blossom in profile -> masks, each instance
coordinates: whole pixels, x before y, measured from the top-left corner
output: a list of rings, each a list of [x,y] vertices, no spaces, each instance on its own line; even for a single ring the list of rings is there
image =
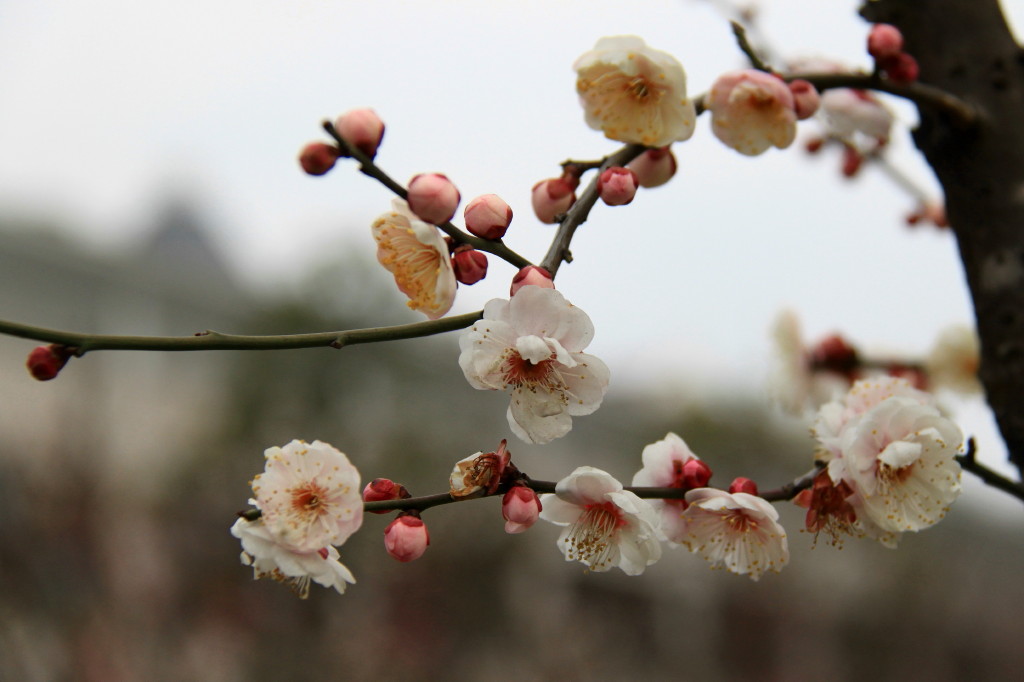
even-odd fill
[[[297,551],[282,544],[274,537],[262,519],[250,521],[240,517],[231,528],[231,534],[240,540],[243,548],[241,559],[243,564],[253,567],[255,580],[268,577],[290,586],[300,598],[307,599],[311,580],[327,588],[333,588],[343,594],[348,584],[354,584],[355,580],[349,569],[339,561],[339,554],[336,548],[328,545],[313,551]]]
[[[316,552],[330,545],[340,545],[361,526],[363,518],[363,502],[359,474],[344,453],[321,441],[306,443],[300,440],[294,440],[283,447],[272,447],[265,451],[266,467],[264,473],[256,476],[252,482],[256,506],[261,512],[261,524],[276,542],[296,552]]]
[[[540,518],[565,527],[556,543],[567,561],[579,561],[595,572],[603,572],[617,566],[628,575],[638,575],[660,558],[662,552],[658,527],[658,517],[651,505],[631,492],[623,490],[623,485],[606,472],[584,465],[557,483],[555,494],[543,495]]]
[[[502,504],[502,514],[506,521],[505,531],[510,534],[518,534],[526,531],[539,519],[543,506],[538,496],[534,490],[524,485],[515,485],[508,490],[503,497]]]
[[[838,367],[837,348],[830,350],[825,342],[812,349],[806,346],[803,339],[799,318],[790,310],[783,310],[776,318],[772,331],[775,349],[771,382],[771,391],[774,399],[785,411],[799,416],[809,407],[815,408],[847,390],[851,384],[848,375],[840,371],[833,371],[831,367]],[[815,366],[815,360],[830,360],[829,370]]]
[[[512,432],[526,442],[542,444],[563,436],[572,429],[572,417],[590,414],[600,406],[608,386],[609,370],[600,359],[582,352],[593,338],[594,330],[589,317],[581,310],[570,303],[556,290],[531,285],[522,287],[510,300],[494,299],[486,304],[482,318],[460,336],[460,366],[470,384],[476,389],[505,391],[512,395],[507,415]]]
[[[377,260],[394,276],[397,286],[409,299],[408,306],[425,314],[429,319],[438,319],[449,311],[454,301],[457,283],[447,245],[437,228],[417,218],[409,209],[405,201],[396,198],[392,203],[393,210],[380,216],[372,225],[372,233],[378,245]]]
[[[844,398],[822,406],[812,430],[821,447],[819,459],[827,462],[828,474],[834,485],[845,483],[853,493],[847,498],[857,516],[857,529],[890,547],[895,546],[902,532],[922,530],[938,522],[961,492],[960,478],[961,468],[955,457],[964,441],[961,431],[953,422],[942,416],[930,395],[911,386],[905,379],[890,377],[856,382]]]
[[[685,73],[680,63],[671,55],[648,47],[643,40],[635,36],[602,37],[593,49],[582,55],[574,65],[577,75],[577,89],[588,126],[596,130],[602,130],[608,139],[654,147],[661,147],[691,138],[695,128],[696,114],[693,102],[687,98]]]
[[[507,449],[507,441],[503,439],[495,452],[485,453],[479,452],[463,459],[456,463],[450,476],[450,495],[455,498],[472,498],[495,493],[501,481],[502,476],[510,461],[510,454]]]
[[[873,145],[881,145],[887,143],[894,120],[892,112],[874,95],[868,91],[848,88],[829,89],[821,94],[821,105],[819,111],[829,136],[853,143],[864,137]]]
[[[730,493],[712,488],[700,488],[687,492],[686,499],[688,505],[682,516],[687,528],[684,544],[692,551],[701,555],[715,567],[722,567],[733,573],[745,575],[756,581],[767,571],[779,572],[789,561],[788,540],[785,530],[778,522],[778,513],[772,505],[762,498],[743,492]]]
[[[795,138],[797,117],[793,95],[788,85],[776,75],[753,69],[748,69],[727,73],[719,77],[711,87],[706,104],[712,115],[712,128],[715,135],[728,146],[745,155],[752,156],[760,154],[772,146],[783,149],[789,146]]]
[[[682,438],[670,432],[661,440],[646,446],[642,453],[642,469],[633,476],[632,485],[639,486],[678,488],[682,490],[703,487],[710,481],[711,471],[690,449]],[[648,502],[659,515],[663,533],[670,542],[680,545],[686,541],[686,525],[681,516],[687,505],[683,498],[678,499],[653,499]]]
[[[944,388],[966,394],[978,394],[983,391],[977,374],[980,363],[980,346],[978,336],[969,325],[954,325],[943,330],[926,358],[924,364],[930,384],[936,388]]]

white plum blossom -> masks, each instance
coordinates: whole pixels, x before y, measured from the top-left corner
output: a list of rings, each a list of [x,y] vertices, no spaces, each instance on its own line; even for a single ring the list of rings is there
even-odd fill
[[[255,506],[260,509],[262,522],[275,541],[298,552],[315,552],[329,545],[340,545],[360,527],[363,519],[363,504],[359,473],[344,454],[328,444],[317,440],[310,444],[299,440],[294,440],[283,447],[273,447],[265,450],[266,467],[264,473],[256,476],[252,482]]]
[[[865,90],[842,88],[828,90],[821,94],[820,115],[830,136],[855,143],[860,135],[867,138],[870,146],[887,143],[894,120],[893,112],[874,95]]]
[[[712,86],[705,103],[712,116],[712,128],[715,135],[728,146],[745,155],[752,156],[760,154],[772,146],[783,149],[789,146],[795,138],[797,117],[794,99],[791,90],[782,79],[772,74],[752,69],[746,69],[725,74],[719,77]]]
[[[730,493],[712,488],[699,488],[686,493],[688,507],[682,515],[687,527],[685,544],[692,551],[701,555],[715,567],[723,567],[733,573],[745,575],[756,581],[767,571],[779,572],[789,561],[788,541],[786,531],[778,522],[778,513],[772,505],[762,498],[743,492]]]
[[[966,394],[977,394],[983,391],[977,375],[980,362],[979,340],[974,330],[969,325],[955,325],[942,330],[924,363],[929,383],[937,388],[944,388]]]
[[[421,220],[413,214],[406,202],[395,198],[392,202],[393,210],[380,216],[372,225],[372,234],[378,245],[377,259],[393,276],[398,287],[409,299],[408,306],[425,314],[429,319],[438,319],[449,311],[454,301],[457,283],[447,245],[437,228]]]
[[[593,49],[582,55],[574,65],[577,75],[577,89],[588,125],[595,130],[602,130],[608,139],[654,147],[661,147],[691,138],[695,128],[696,114],[694,103],[687,98],[685,73],[680,63],[671,55],[648,47],[643,40],[635,36],[602,37]]]
[[[477,389],[507,391],[512,395],[507,415],[512,432],[526,442],[541,444],[563,436],[572,429],[572,417],[590,414],[600,406],[608,386],[609,372],[605,364],[597,358],[582,352],[593,338],[594,329],[588,315],[570,303],[557,290],[530,285],[520,289],[510,300],[494,299],[486,304],[482,318],[460,336],[460,366],[470,384]]]
[[[544,495],[541,500],[543,509],[539,518],[565,527],[556,543],[567,561],[579,561],[595,572],[605,572],[616,566],[629,575],[638,575],[659,559],[662,553],[657,515],[651,505],[631,492],[623,490],[623,485],[609,474],[593,467],[585,466],[576,469],[572,474],[558,482],[555,495]]]
[[[669,432],[663,440],[645,446],[642,455],[642,469],[635,474],[632,481],[633,486],[686,488],[685,464],[698,459],[679,435]],[[649,501],[660,517],[662,531],[669,541],[676,544],[682,544],[685,540],[686,524],[681,515],[686,506],[685,499],[653,499]]]
[[[242,564],[253,567],[255,579],[267,577],[289,585],[300,598],[307,599],[311,580],[327,588],[333,587],[340,593],[344,593],[347,585],[356,583],[353,575],[339,560],[339,553],[334,547],[328,546],[309,552],[299,552],[288,548],[275,539],[261,519],[253,521],[239,518],[231,528],[231,534],[240,539],[243,549],[241,556]]]
[[[777,316],[772,329],[775,352],[771,382],[772,397],[785,411],[799,416],[810,406],[816,408],[849,388],[850,383],[847,378],[833,372],[813,371],[810,350],[803,340],[799,319],[791,310],[784,310]]]
[[[843,400],[830,403],[821,407],[813,431],[823,450],[818,456],[828,462],[828,473],[834,485],[844,481],[853,492],[847,499],[858,517],[854,528],[893,548],[903,532],[921,530],[937,523],[961,492],[960,478],[961,468],[955,457],[962,444],[963,434],[954,423],[942,416],[930,395],[914,388],[904,379],[884,377],[855,383]]]

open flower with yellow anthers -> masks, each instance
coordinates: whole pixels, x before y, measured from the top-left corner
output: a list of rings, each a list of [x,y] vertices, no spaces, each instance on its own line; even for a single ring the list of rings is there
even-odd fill
[[[555,495],[543,495],[540,518],[565,527],[556,543],[568,561],[579,561],[595,572],[605,572],[616,566],[629,575],[638,575],[660,558],[662,552],[657,515],[651,505],[631,492],[623,490],[623,485],[606,472],[588,466],[576,468],[572,474],[558,482]]]
[[[392,201],[393,210],[380,216],[372,225],[372,232],[378,246],[377,259],[394,276],[397,286],[409,299],[408,306],[425,314],[429,319],[436,319],[448,312],[454,301],[457,283],[447,245],[437,228],[417,218],[402,199],[396,199]]]
[[[566,435],[572,429],[572,417],[590,414],[600,406],[608,386],[609,372],[605,364],[596,357],[581,352],[590,342],[594,334],[593,326],[587,314],[571,304],[556,290],[530,285],[521,288],[510,300],[494,299],[486,304],[482,318],[460,336],[461,353],[459,363],[469,383],[476,389],[508,391],[512,396],[507,415],[512,432],[526,442],[541,444]]]
[[[687,98],[685,73],[680,63],[671,55],[648,47],[643,40],[635,36],[602,37],[593,49],[582,55],[574,65],[577,75],[577,91],[585,111],[586,122],[593,129],[602,130],[607,138],[652,147],[661,147],[691,138],[695,128],[696,114],[693,102]]]

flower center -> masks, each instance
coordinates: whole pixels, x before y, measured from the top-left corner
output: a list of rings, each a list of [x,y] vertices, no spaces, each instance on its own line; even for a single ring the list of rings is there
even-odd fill
[[[740,533],[746,533],[758,530],[759,525],[756,520],[752,518],[740,510],[731,510],[723,516],[723,520],[729,528],[731,532]]]
[[[610,502],[586,505],[582,514],[571,528],[567,538],[566,557],[571,560],[578,560],[597,570],[603,569],[609,566],[613,558],[614,540],[618,528],[626,524],[618,508]]]
[[[518,351],[512,349],[506,359],[503,368],[503,373],[506,384],[518,387],[525,386],[530,387],[551,385],[551,376],[554,370],[554,361],[552,356],[535,364],[523,358]]]
[[[635,76],[627,81],[624,88],[627,94],[634,100],[639,103],[647,103],[649,99],[657,102],[661,97],[664,88],[660,87],[643,76]]]
[[[327,490],[314,481],[310,481],[291,490],[291,508],[300,515],[316,517],[327,512],[327,503],[325,498]]]

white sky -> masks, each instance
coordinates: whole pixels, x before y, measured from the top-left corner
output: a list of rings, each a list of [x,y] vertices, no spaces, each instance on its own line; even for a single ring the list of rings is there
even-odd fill
[[[137,237],[159,201],[175,193],[195,194],[244,280],[270,289],[294,278],[338,248],[373,250],[368,224],[389,206],[390,194],[343,162],[326,178],[312,179],[299,172],[294,158],[304,142],[321,138],[319,122],[354,107],[373,106],[389,126],[377,161],[401,183],[417,172],[442,171],[457,183],[465,200],[491,191],[508,200],[517,215],[506,242],[533,261],[541,259],[553,231],[531,216],[528,190],[566,158],[596,158],[618,147],[584,125],[574,91],[573,61],[601,36],[632,33],[678,58],[687,69],[691,93],[704,92],[718,74],[743,64],[727,23],[705,3],[693,0],[651,0],[630,5],[605,0],[415,1],[90,0],[6,1],[0,13],[0,215],[41,214],[67,225],[88,242],[113,246]],[[675,147],[681,170],[669,186],[643,193],[627,208],[597,207],[574,241],[575,262],[560,271],[559,288],[594,319],[598,337],[590,348],[612,366],[613,382],[633,379],[691,385],[761,386],[768,351],[767,328],[780,308],[798,309],[811,338],[838,328],[872,347],[910,353],[926,351],[942,326],[972,318],[952,235],[926,228],[908,231],[901,220],[914,203],[876,172],[843,183],[835,156],[809,158],[796,148],[747,159],[717,143],[703,119],[693,140]],[[863,46],[867,27],[855,14],[856,1],[767,0],[761,28],[786,56],[815,54],[867,66]],[[487,299],[505,295],[513,269],[492,258],[489,279],[461,290],[454,313],[478,309]],[[894,140],[895,162],[928,188],[935,184],[905,133]],[[987,417],[976,408],[967,429],[981,434]],[[1005,3],[1017,17],[1024,15],[1024,1]],[[904,121],[913,122],[912,108],[898,106]]]

